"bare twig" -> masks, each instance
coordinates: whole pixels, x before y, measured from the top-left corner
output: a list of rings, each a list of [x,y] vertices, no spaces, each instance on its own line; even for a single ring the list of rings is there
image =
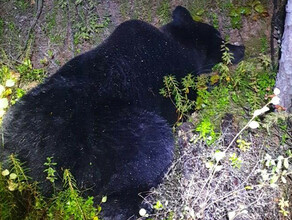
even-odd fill
[[[28,31],[25,42],[23,50],[23,52],[25,52],[27,48],[28,44],[31,34],[35,27],[40,16],[42,12],[43,6],[43,0],[37,0],[36,5],[37,3],[37,12],[35,17]],[[16,58],[18,59],[20,58],[22,54],[21,54]]]

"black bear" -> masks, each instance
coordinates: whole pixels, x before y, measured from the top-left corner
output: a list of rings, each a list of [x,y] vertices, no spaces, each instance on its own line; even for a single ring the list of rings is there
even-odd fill
[[[203,71],[210,71],[211,67],[221,61],[221,49],[222,39],[218,31],[211,26],[193,21],[191,15],[185,8],[178,6],[173,13],[173,21],[159,29],[147,23],[136,20],[127,21],[118,26],[112,34],[98,47],[74,58],[43,83],[32,90],[9,109],[3,121],[3,148],[1,155],[5,167],[5,159],[8,154],[15,153],[30,169],[29,175],[38,181],[43,192],[49,194],[51,185],[45,180],[44,165],[47,157],[53,157],[59,172],[64,168],[69,168],[75,177],[79,187],[89,189],[88,193],[95,196],[108,195],[108,201],[105,205],[103,215],[111,219],[126,219],[138,211],[139,198],[138,193],[146,191],[160,183],[173,158],[174,142],[170,124],[176,121],[175,109],[171,102],[159,95],[159,89],[163,87],[163,76],[173,73],[179,80],[187,73],[199,74]],[[228,45],[235,58],[234,63],[238,62],[244,56],[244,46]],[[62,184],[57,182],[57,186]]]

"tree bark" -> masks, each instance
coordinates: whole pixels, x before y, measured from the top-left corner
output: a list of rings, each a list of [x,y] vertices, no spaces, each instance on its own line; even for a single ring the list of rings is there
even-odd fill
[[[281,47],[281,57],[279,63],[279,71],[277,75],[276,83],[276,87],[280,89],[281,93],[279,95],[280,101],[280,105],[286,108],[288,112],[292,112],[292,0],[288,0],[287,2],[286,9],[286,14],[284,30]]]

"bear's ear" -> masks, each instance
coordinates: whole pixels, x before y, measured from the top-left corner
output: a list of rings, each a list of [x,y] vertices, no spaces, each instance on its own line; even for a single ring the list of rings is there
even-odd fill
[[[185,8],[181,6],[177,6],[173,12],[172,14],[173,22],[176,25],[186,25],[192,23],[193,21],[192,17],[189,11]]]

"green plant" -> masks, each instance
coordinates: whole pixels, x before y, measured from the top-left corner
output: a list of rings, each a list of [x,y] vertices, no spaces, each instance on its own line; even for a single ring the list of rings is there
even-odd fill
[[[127,19],[128,17],[128,13],[130,10],[130,6],[128,1],[123,1],[121,4],[119,10],[120,8],[120,12],[123,18],[123,19]]]
[[[193,21],[194,20],[198,22],[202,22],[203,20],[203,16],[205,12],[205,10],[201,8],[199,9],[193,13],[192,14]]]
[[[251,144],[250,142],[246,142],[246,141],[240,138],[240,140],[239,138],[236,142],[238,143],[237,147],[238,145],[238,148],[244,152],[248,150]]]
[[[4,34],[4,21],[1,17],[0,20],[0,37],[1,39],[3,32]]]
[[[272,186],[276,186],[279,179],[284,183],[287,183],[286,177],[292,173],[290,166],[289,168],[290,162],[289,164],[289,159],[291,159],[291,155],[290,154],[287,158],[281,155],[274,159],[268,154],[267,153],[263,161],[264,165],[265,165],[265,169],[260,170],[263,184],[266,183],[270,184]]]
[[[152,207],[157,210],[163,209],[163,207],[162,203],[158,200],[154,206]]]
[[[262,67],[265,69],[270,69],[271,67],[271,62],[270,57],[266,56],[268,55],[260,54],[259,59],[261,65],[262,63]]]
[[[289,201],[286,200],[282,197],[279,202],[278,204],[280,208],[279,212],[285,217],[287,217],[289,215],[289,211],[285,209],[289,208]]]
[[[20,75],[20,81],[23,82],[28,82],[37,81],[41,82],[44,78],[45,77],[45,73],[44,69],[35,69],[33,68],[30,60],[29,59],[25,59],[22,64],[18,65],[16,68]]]
[[[64,186],[64,190],[58,193],[48,211],[48,215],[49,219],[72,219],[74,216],[74,219],[92,219],[97,217],[98,211],[93,205],[93,197],[89,197],[85,199],[80,196],[77,188],[76,183],[70,171],[66,169],[64,172],[63,178]]]
[[[18,78],[14,72],[10,70],[7,66],[4,65],[0,67],[0,118],[1,120],[3,116],[10,105],[15,103],[23,94],[23,90],[18,88],[17,89],[16,83],[18,83]]]
[[[180,84],[174,76],[165,76],[163,80],[164,84],[164,88],[160,89],[160,94],[167,98],[170,98],[175,106],[176,106],[178,114],[178,120],[182,119],[183,116],[194,107],[195,102],[191,100],[188,97],[189,92],[190,94],[190,89],[195,87],[195,81],[194,77],[190,74],[189,73],[186,77],[182,78],[181,83],[182,88],[180,88]]]
[[[213,27],[217,29],[219,28],[219,22],[218,15],[215,13],[213,13],[211,14]]]
[[[265,36],[260,38],[261,46],[261,53],[266,53],[269,47],[269,43],[267,37]]]
[[[0,211],[0,219],[14,219],[18,218],[20,219],[24,219],[27,211],[33,209],[34,204],[35,201],[39,201],[41,197],[36,190],[36,185],[29,182],[29,178],[26,174],[27,170],[24,166],[24,164],[17,159],[14,155],[9,155],[8,160],[7,169],[3,169],[1,163],[0,166]]]
[[[169,22],[171,16],[170,11],[170,5],[168,0],[162,0],[158,8],[157,9],[157,14],[160,20],[161,24],[167,24],[165,23]]]
[[[232,153],[229,158],[229,159],[231,162],[232,167],[235,168],[240,169],[243,161],[242,162],[241,158],[236,155],[236,153]]]
[[[16,0],[15,3],[16,7],[21,8],[19,9],[23,11],[27,9],[29,5],[27,1],[23,0]]]
[[[8,159],[9,163],[9,168],[3,170],[1,162],[0,166],[0,219],[81,219],[91,219],[98,220],[98,215],[101,210],[100,204],[106,202],[107,198],[106,196],[102,198],[101,202],[96,206],[93,201],[93,197],[89,197],[86,199],[82,198],[79,191],[76,186],[75,180],[69,170],[65,170],[63,178],[64,186],[63,190],[56,192],[52,198],[47,198],[45,199],[37,189],[37,183],[31,183],[30,179],[26,174],[27,170],[22,162],[19,161],[14,155],[10,155]],[[57,165],[52,160],[52,158],[47,158],[47,162],[45,164],[48,168],[43,172],[47,172],[49,179],[53,184],[55,180],[55,171],[53,166]]]
[[[235,28],[240,29],[242,25],[242,16],[253,16],[253,19],[257,19],[257,16],[265,17],[269,15],[268,14],[267,10],[263,4],[258,0],[252,0],[254,1],[250,1],[248,4],[242,5],[230,5],[229,10],[230,8],[229,15],[231,20],[231,24],[232,28]]]
[[[56,175],[56,171],[55,166],[58,164],[52,161],[54,157],[47,157],[47,162],[46,162],[43,164],[47,167],[43,172],[47,173],[47,175],[46,179],[49,180],[52,184],[54,191],[55,189],[55,180],[57,179]]]
[[[74,34],[74,44],[76,45],[85,41],[88,41],[92,39],[95,33],[98,33],[100,29],[108,27],[111,21],[109,15],[105,16],[101,19],[96,16],[95,14],[91,14],[87,17],[86,18],[83,14],[82,21],[83,22],[80,21],[75,23],[74,26],[75,33]],[[82,23],[86,20],[86,24]]]
[[[209,145],[213,143],[217,138],[217,134],[218,135],[215,131],[215,127],[213,123],[211,122],[210,118],[203,118],[201,122],[197,125],[196,130],[196,131],[200,133],[200,134],[199,138],[203,138],[206,142]]]

